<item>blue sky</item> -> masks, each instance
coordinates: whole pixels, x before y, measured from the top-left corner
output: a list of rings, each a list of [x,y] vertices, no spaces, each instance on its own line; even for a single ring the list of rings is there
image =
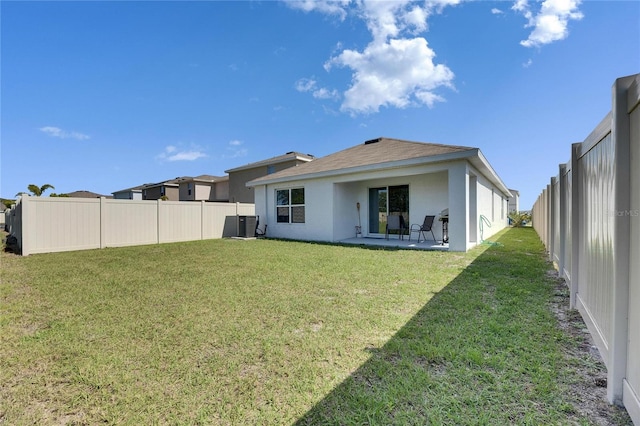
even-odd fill
[[[31,184],[53,184],[57,193],[87,190],[104,194],[145,183],[201,174],[222,175],[228,169],[293,151],[323,156],[380,136],[427,142],[479,147],[508,187],[521,191],[521,209],[529,209],[560,163],[569,160],[570,144],[584,140],[611,108],[611,88],[616,78],[640,72],[640,1],[519,0],[515,1],[300,1],[89,2],[1,2],[1,167],[0,196],[10,198]]]

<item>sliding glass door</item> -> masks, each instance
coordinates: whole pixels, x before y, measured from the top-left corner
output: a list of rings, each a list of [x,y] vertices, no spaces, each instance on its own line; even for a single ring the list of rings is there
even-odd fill
[[[387,220],[387,215],[402,215],[407,227],[409,223],[409,189],[408,185],[403,185],[399,186],[379,187],[369,189],[369,235],[385,235]],[[392,232],[397,234],[397,230]]]

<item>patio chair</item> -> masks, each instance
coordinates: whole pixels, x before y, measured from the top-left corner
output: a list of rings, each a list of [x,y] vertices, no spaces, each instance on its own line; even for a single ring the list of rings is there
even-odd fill
[[[414,232],[418,232],[418,244],[420,241],[420,233],[426,242],[426,236],[425,232],[432,232],[433,240],[436,241],[432,228],[435,217],[436,216],[430,215],[425,216],[425,217],[422,225],[418,224],[412,224],[410,228],[409,237],[409,242],[411,239],[411,234]]]
[[[385,236],[388,241],[389,237],[389,232],[393,230],[397,230],[399,235],[399,239],[403,240],[404,236],[404,231],[406,228],[404,221],[403,215],[390,215],[387,218],[387,222]]]

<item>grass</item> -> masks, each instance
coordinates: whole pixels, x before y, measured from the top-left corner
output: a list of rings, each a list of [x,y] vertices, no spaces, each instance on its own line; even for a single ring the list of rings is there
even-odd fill
[[[384,250],[271,240],[217,240],[17,257],[2,253],[0,296],[0,424],[275,424],[396,425],[426,424],[590,424],[590,418],[577,410],[567,390],[575,379],[576,359],[565,354],[579,343],[559,327],[550,307],[555,285],[538,239],[532,229],[512,229],[498,235],[501,245],[479,247],[467,253]]]

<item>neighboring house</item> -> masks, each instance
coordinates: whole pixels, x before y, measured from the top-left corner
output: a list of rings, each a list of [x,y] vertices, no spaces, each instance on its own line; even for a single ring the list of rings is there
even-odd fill
[[[315,159],[313,155],[294,152],[288,152],[288,153],[261,161],[252,163],[225,171],[229,176],[229,202],[254,203],[254,189],[245,185],[250,181],[257,178],[279,172],[279,171],[307,163]]]
[[[519,191],[512,189],[508,190],[511,192],[513,196],[508,199],[508,211],[509,213],[514,212],[520,212],[519,199]]]
[[[143,200],[142,194],[142,190],[145,185],[140,185],[138,186],[118,191],[112,193],[114,199]]]
[[[157,200],[163,197],[170,201],[179,201],[179,178],[178,178],[157,183],[143,185],[142,190],[142,200]]]
[[[83,190],[79,190],[81,191],[76,191],[69,193],[65,194],[69,197],[76,198],[112,198],[112,196],[103,195],[99,194],[89,191]]]
[[[422,224],[425,215],[439,216],[448,208],[449,251],[465,251],[507,226],[507,201],[512,195],[478,148],[415,142],[386,138],[378,138],[327,156],[252,180],[246,184],[255,190],[255,209],[261,224],[268,224],[269,236],[277,238],[336,242],[355,237],[355,226],[360,225],[364,237],[383,238],[387,215],[401,215],[407,224]],[[440,241],[443,235],[442,222],[435,221],[435,238]]]
[[[179,201],[204,201],[229,202],[229,176],[220,177],[209,175],[201,175],[194,177],[183,177],[178,179],[179,189]]]

